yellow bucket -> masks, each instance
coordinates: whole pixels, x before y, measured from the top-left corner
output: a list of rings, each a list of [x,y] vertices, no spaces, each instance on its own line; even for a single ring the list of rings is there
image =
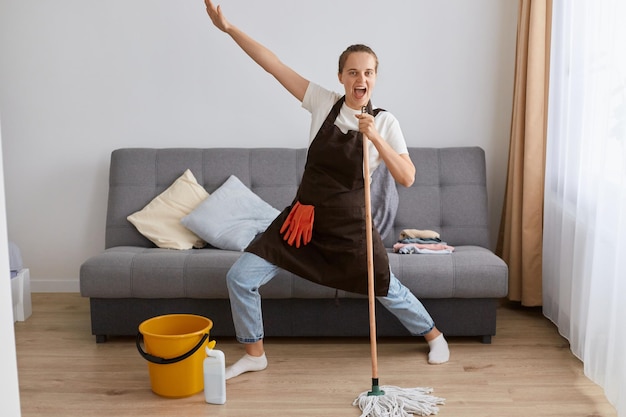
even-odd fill
[[[211,320],[202,316],[187,314],[172,314],[154,317],[145,321],[140,324],[136,342],[138,351],[148,362],[149,371],[152,391],[161,396],[171,398],[179,398],[193,395],[204,390],[203,371],[203,362],[206,357],[205,348],[208,340],[209,332],[213,324]],[[141,346],[142,340],[146,351]]]

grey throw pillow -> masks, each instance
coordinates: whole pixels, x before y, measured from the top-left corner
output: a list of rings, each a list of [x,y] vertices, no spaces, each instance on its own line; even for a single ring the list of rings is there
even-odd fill
[[[231,250],[243,251],[254,238],[258,234],[266,230],[267,228],[280,212],[251,191],[236,176],[232,175],[223,184],[201,203],[189,214],[181,219],[182,224],[214,247]]]

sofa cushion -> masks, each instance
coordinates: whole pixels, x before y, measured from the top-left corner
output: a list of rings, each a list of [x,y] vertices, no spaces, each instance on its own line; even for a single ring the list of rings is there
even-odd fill
[[[187,249],[204,246],[205,242],[195,234],[180,223],[181,218],[188,214],[209,195],[203,187],[199,185],[191,171],[187,169],[175,182],[152,200],[142,209],[126,217],[137,229],[143,235],[160,248],[175,249]]]
[[[231,266],[240,256],[241,252],[209,248],[174,251],[155,248],[125,247],[114,247],[87,260],[81,267],[80,291],[83,296],[102,298],[178,298],[229,299],[226,284],[226,275]],[[408,255],[389,253],[390,266],[397,278],[419,298],[500,298],[507,295],[507,264],[487,249],[477,246],[464,246],[456,248],[452,254],[416,254]],[[313,283],[281,269],[278,276],[260,289],[262,296],[268,299],[301,298],[314,299],[331,298],[365,298],[361,295],[340,291]]]
[[[280,212],[264,201],[243,184],[236,176],[231,175],[227,181],[202,202],[189,214],[181,219],[182,224],[214,247],[227,250],[243,251],[254,238],[258,234],[265,230]]]
[[[418,298],[500,298],[506,296],[508,289],[508,268],[505,262],[488,249],[473,245],[455,246],[454,252],[450,254],[389,254],[391,268],[404,285],[411,289]]]

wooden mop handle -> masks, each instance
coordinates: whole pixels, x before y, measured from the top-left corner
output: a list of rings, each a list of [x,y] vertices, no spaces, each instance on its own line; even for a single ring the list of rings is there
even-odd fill
[[[369,141],[366,135],[363,135],[363,159],[364,181],[365,207],[366,248],[367,256],[368,292],[369,308],[370,339],[372,367],[372,380],[378,380],[377,347],[375,305],[374,271],[373,254],[372,222],[370,188],[369,157],[368,145]],[[367,113],[367,108],[363,105],[361,113]]]

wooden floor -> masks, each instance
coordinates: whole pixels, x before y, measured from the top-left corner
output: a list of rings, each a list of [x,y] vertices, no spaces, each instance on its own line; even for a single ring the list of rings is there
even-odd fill
[[[199,416],[360,416],[360,410],[351,404],[358,394],[371,388],[371,366],[368,339],[267,339],[266,350],[270,365],[266,371],[243,375],[227,383],[227,403],[223,406],[206,404],[202,393],[181,399],[166,399],[151,393],[147,363],[137,352],[134,338],[113,338],[103,344],[96,344],[90,330],[88,301],[77,294],[33,294],[33,314],[27,321],[15,323],[22,415],[23,417],[38,416],[114,416],[118,417]],[[471,338],[450,338],[451,361],[438,367],[426,363],[427,346],[422,338],[380,339],[378,345],[380,384],[404,387],[433,387],[435,395],[446,399],[439,412],[439,416],[472,417],[563,416],[608,417],[617,415],[600,388],[583,375],[581,362],[572,355],[566,342],[538,309],[525,309],[506,304],[499,308],[497,334],[489,346]],[[232,339],[218,339],[216,347],[225,353],[227,364],[239,358],[244,350]]]

